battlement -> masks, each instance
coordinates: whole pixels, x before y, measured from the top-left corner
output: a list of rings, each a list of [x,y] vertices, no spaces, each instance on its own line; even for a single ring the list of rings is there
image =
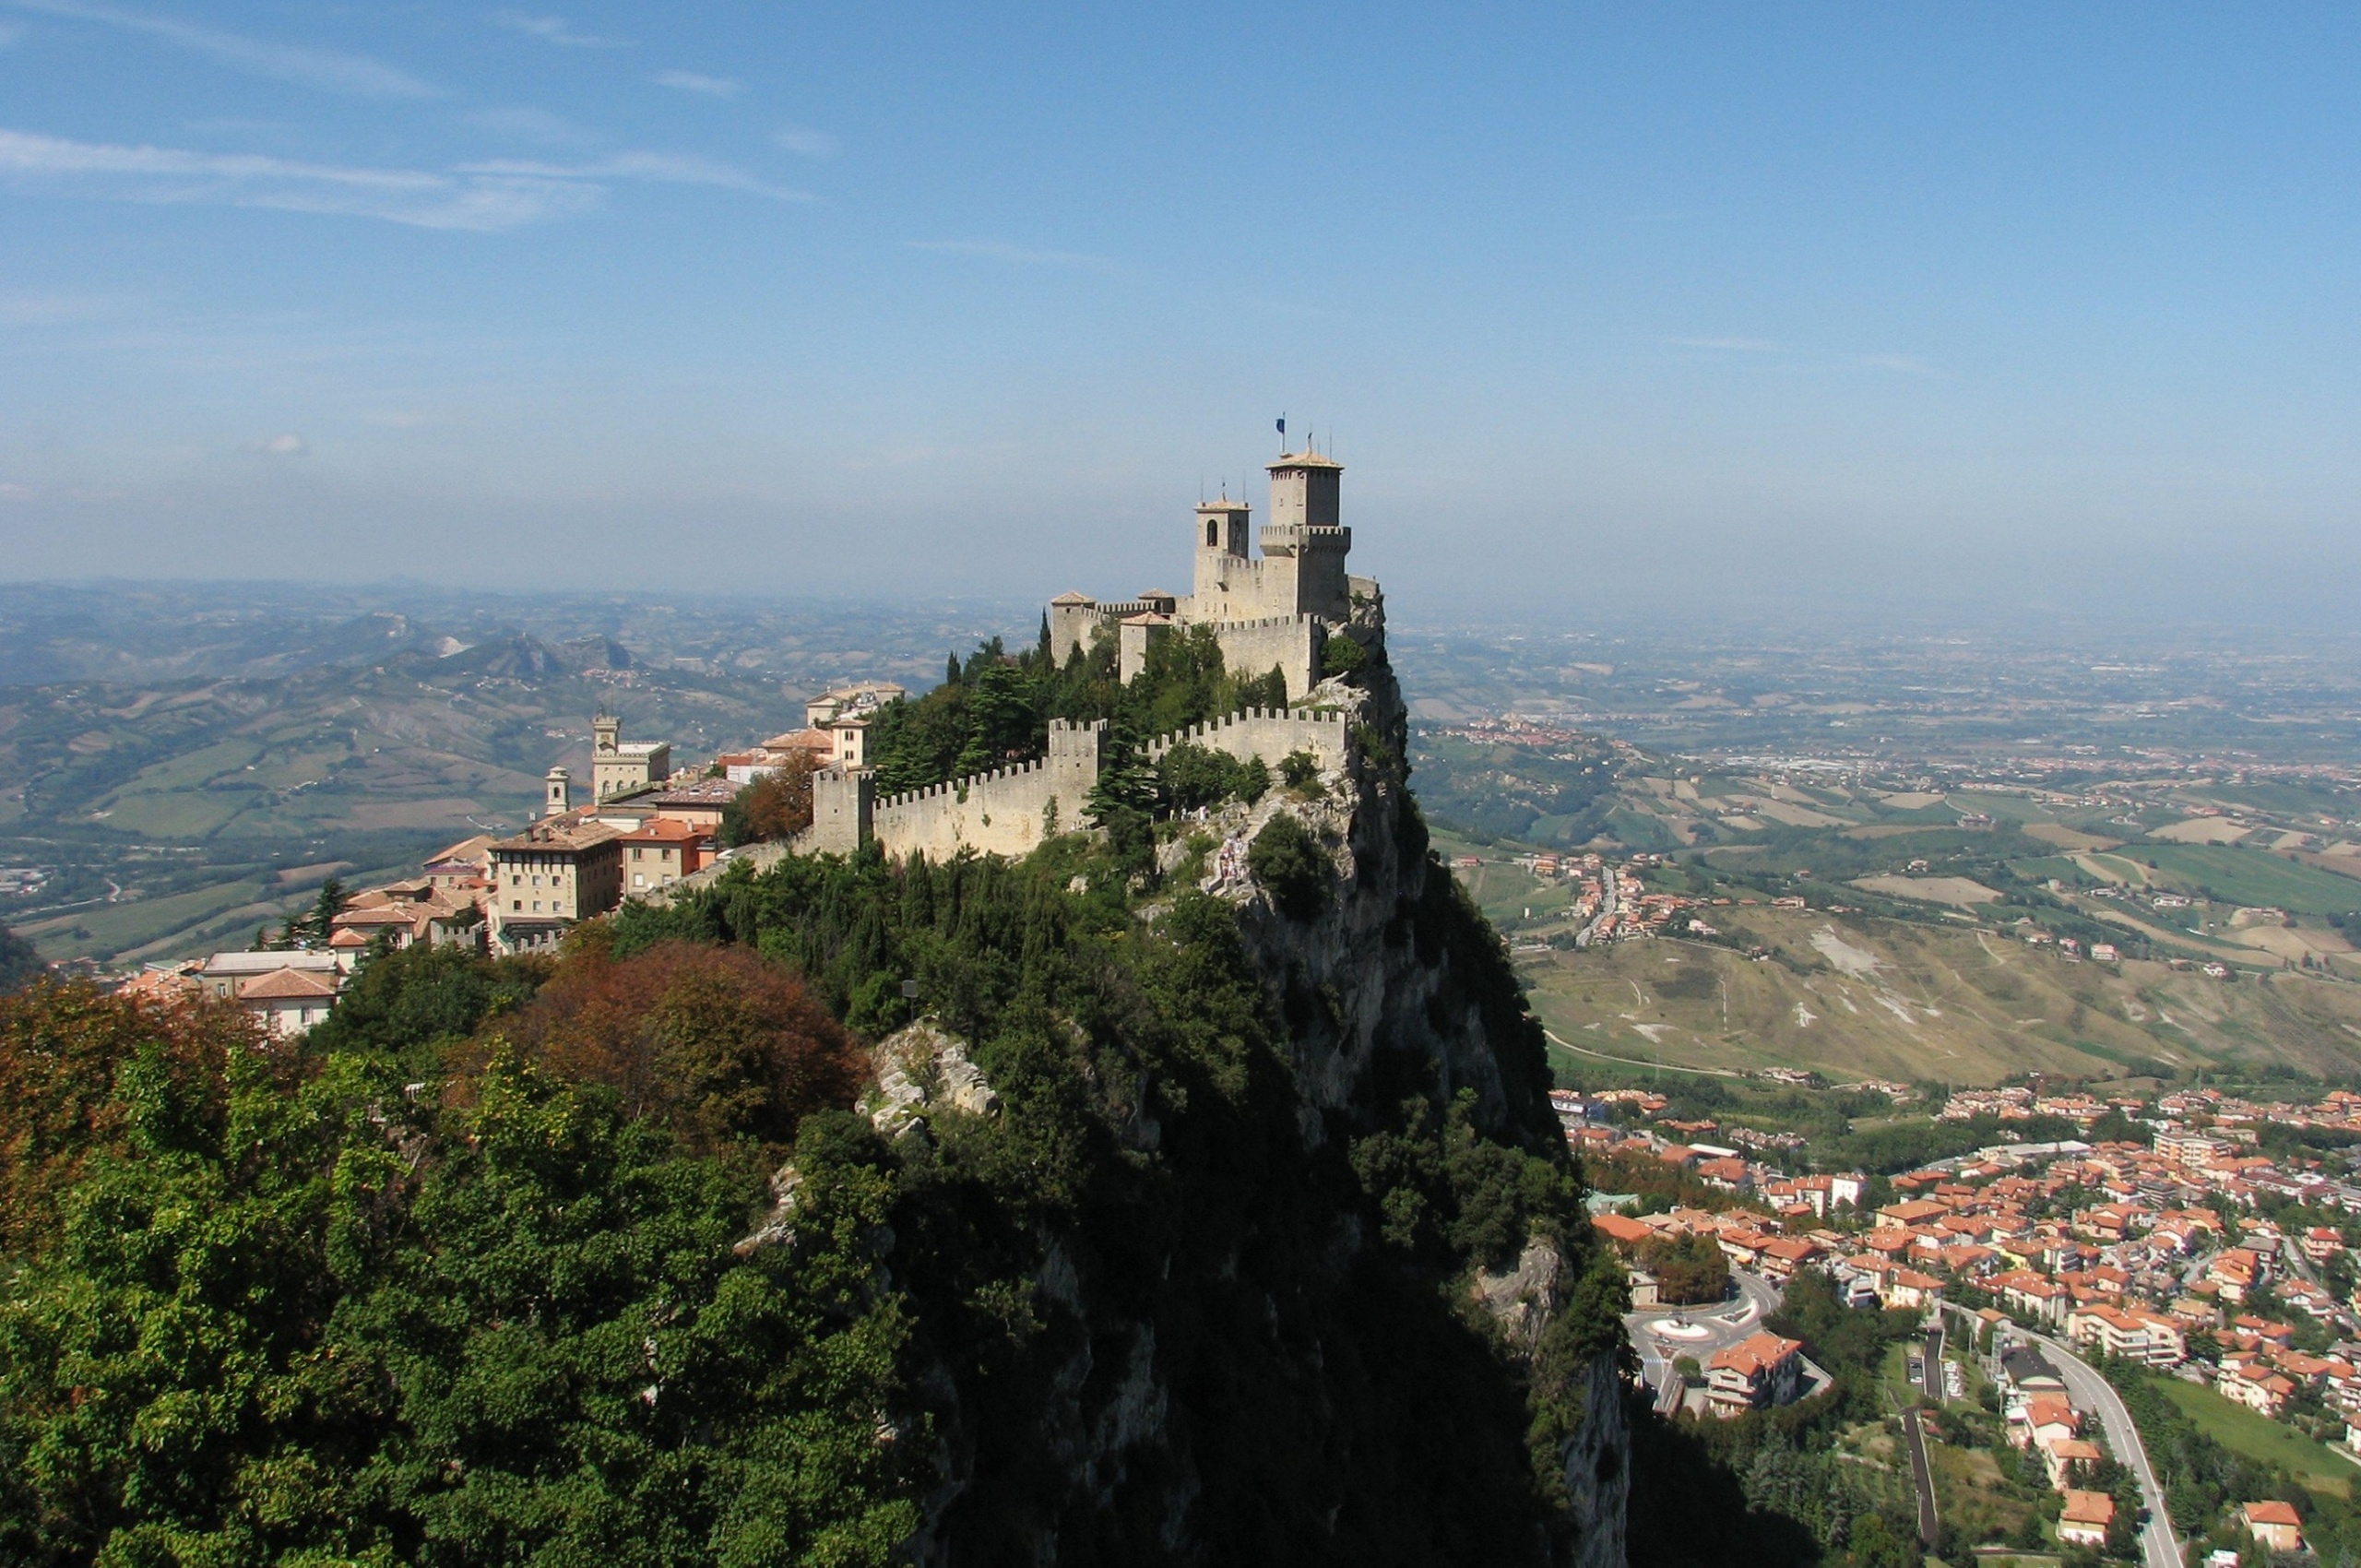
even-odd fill
[[[1351,529],[1347,526],[1325,526],[1300,524],[1271,524],[1262,528],[1258,536],[1260,547],[1265,557],[1299,557],[1309,554],[1332,554],[1341,557],[1348,552],[1352,544]]]
[[[1241,762],[1257,758],[1273,766],[1293,752],[1310,753],[1325,771],[1345,766],[1351,754],[1349,731],[1343,713],[1253,707],[1155,738],[1147,743],[1145,754],[1151,763],[1158,762],[1178,745],[1193,745],[1225,754]]]

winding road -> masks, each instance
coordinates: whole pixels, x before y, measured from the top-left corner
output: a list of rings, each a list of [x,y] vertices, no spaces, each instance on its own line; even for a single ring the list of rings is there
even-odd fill
[[[2035,1333],[2028,1336],[2044,1349],[2059,1372],[2072,1405],[2097,1414],[2105,1427],[2113,1455],[2131,1467],[2139,1480],[2148,1519],[2141,1537],[2145,1568],[2183,1568],[2179,1547],[2173,1535],[2165,1498],[2140,1435],[2122,1400],[2106,1380],[2061,1342]]]

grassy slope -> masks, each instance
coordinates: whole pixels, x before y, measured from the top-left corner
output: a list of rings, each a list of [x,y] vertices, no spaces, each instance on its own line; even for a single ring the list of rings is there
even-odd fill
[[[2230,1451],[2284,1467],[2312,1491],[2349,1497],[2355,1467],[2297,1431],[2235,1404],[2212,1390],[2170,1377],[2154,1380],[2166,1395],[2201,1430]]]
[[[1980,1084],[2035,1068],[2096,1076],[2121,1075],[2141,1063],[2286,1062],[2318,1073],[2361,1070],[2361,989],[2294,976],[2225,983],[2156,964],[2077,965],[1987,933],[1872,920],[1833,921],[1824,913],[1748,910],[1746,927],[1792,962],[1753,962],[1726,949],[1672,941],[1625,943],[1604,950],[1532,955],[1520,964],[1538,1015],[1560,1040],[1612,1055],[1714,1068],[1805,1067],[1844,1079],[1867,1075]],[[1878,963],[1869,979],[1846,974],[1827,960],[1811,940],[1823,931]]]

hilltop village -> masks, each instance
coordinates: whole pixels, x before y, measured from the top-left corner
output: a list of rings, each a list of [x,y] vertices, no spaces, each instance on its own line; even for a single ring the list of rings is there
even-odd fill
[[[564,766],[547,770],[542,811],[518,833],[474,835],[431,856],[411,877],[352,893],[332,885],[313,915],[290,921],[276,939],[199,961],[151,966],[129,983],[143,992],[201,989],[262,1015],[279,1033],[301,1033],[324,1017],[361,956],[376,947],[461,944],[498,956],[555,951],[570,929],[636,899],[661,900],[710,880],[742,855],[759,867],[786,855],[849,854],[872,845],[888,857],[1027,853],[1055,835],[1091,826],[1103,774],[1135,759],[1115,754],[1107,721],[1050,719],[1038,755],[1014,746],[979,767],[913,788],[883,789],[873,736],[911,704],[913,694],[890,681],[837,686],[805,700],[805,726],[693,765],[677,765],[670,741],[625,738],[621,719],[602,712],[592,720],[588,790]],[[1340,677],[1385,655],[1382,588],[1345,570],[1353,537],[1340,517],[1341,464],[1308,448],[1269,464],[1270,519],[1255,532],[1247,504],[1224,498],[1198,505],[1192,526],[1192,592],[1153,589],[1111,601],[1068,590],[1043,607],[1043,648],[1050,668],[1072,671],[1101,659],[1127,686],[1157,662],[1214,651],[1261,700],[1137,741],[1135,763],[1153,768],[1183,751],[1269,778],[1336,778],[1353,767],[1358,694]],[[764,780],[793,778],[801,802],[788,833],[727,845],[731,809]],[[1208,884],[1235,876],[1244,845],[1216,845]]]

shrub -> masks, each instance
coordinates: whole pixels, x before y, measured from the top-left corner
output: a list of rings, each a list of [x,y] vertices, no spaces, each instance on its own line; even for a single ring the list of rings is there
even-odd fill
[[[852,1103],[860,1063],[848,1036],[788,970],[746,949],[666,942],[620,962],[588,947],[575,955],[504,1032],[530,1063],[564,1079],[603,1084],[618,1090],[627,1112],[663,1120],[692,1149],[709,1150],[749,1139],[777,1147],[793,1141],[797,1122],[810,1111]]]
[[[1290,920],[1307,921],[1316,919],[1327,909],[1332,866],[1313,837],[1295,817],[1284,814],[1274,817],[1258,834],[1248,849],[1248,868],[1255,879],[1269,890],[1278,909]]]
[[[1339,634],[1329,636],[1325,644],[1322,662],[1322,672],[1324,677],[1347,676],[1359,669],[1367,661],[1367,652],[1358,642],[1349,636]]]
[[[1317,759],[1309,752],[1299,750],[1290,753],[1283,758],[1280,766],[1282,779],[1291,790],[1303,790],[1316,782],[1320,770]]]

